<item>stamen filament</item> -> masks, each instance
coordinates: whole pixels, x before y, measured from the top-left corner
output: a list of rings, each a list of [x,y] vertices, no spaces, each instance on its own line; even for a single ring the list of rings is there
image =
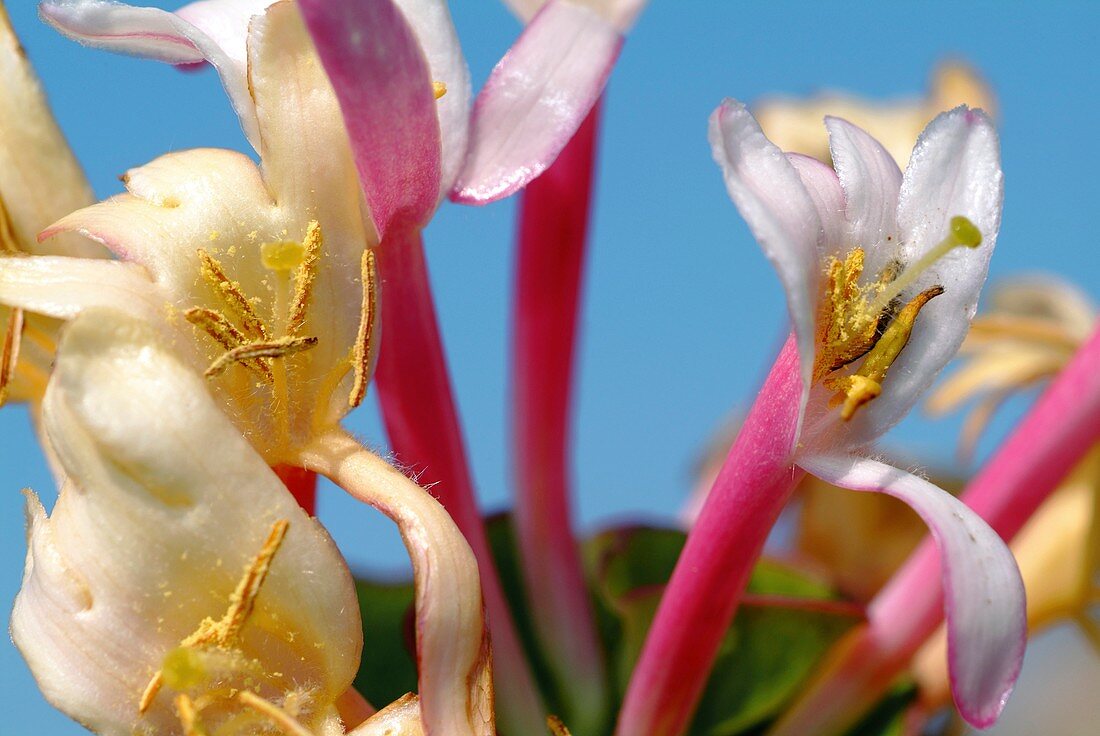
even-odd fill
[[[2,352],[0,350],[0,408],[5,404],[10,383],[15,373],[19,355],[22,335],[24,327],[24,311],[19,308],[13,308],[10,313],[4,337]]]
[[[179,694],[175,700],[176,709],[184,732],[184,736],[207,736],[207,732],[199,720],[197,711],[192,700],[185,694]]]
[[[323,236],[319,223],[315,219],[309,223],[303,244],[305,249],[304,258],[297,271],[294,295],[292,299],[287,328],[287,335],[292,336],[298,335],[304,325],[314,282],[316,276],[320,250],[323,243]]]
[[[376,257],[372,249],[365,249],[361,261],[362,297],[360,321],[356,341],[353,348],[352,362],[354,369],[354,380],[348,403],[350,408],[357,408],[365,397],[376,352],[375,327],[377,317],[379,301],[378,297]]]
[[[247,343],[247,338],[222,314],[214,310],[196,307],[187,310],[184,314],[187,321],[193,325],[202,329],[227,351],[232,351],[239,348]],[[274,380],[271,370],[262,360],[245,361],[245,365],[259,374],[263,379],[269,383]]]
[[[950,230],[948,236],[937,245],[926,253],[915,263],[905,268],[899,276],[887,285],[868,306],[868,312],[874,314],[881,312],[925,271],[946,254],[957,247],[978,247],[982,241],[982,236],[979,230],[967,217],[955,216],[950,220]]]
[[[570,732],[561,719],[557,716],[552,714],[547,716],[546,720],[548,728],[552,736],[571,736]]]
[[[250,301],[244,296],[239,283],[229,279],[220,263],[204,249],[199,249],[198,253],[201,263],[201,275],[211,286],[216,294],[223,302],[240,320],[244,333],[254,340],[265,340],[269,339],[266,327],[255,311]]]
[[[270,719],[281,731],[289,736],[312,736],[314,735],[288,713],[274,704],[254,693],[247,691],[243,691],[237,694],[238,700],[243,704],[255,710]]]
[[[235,363],[245,363],[252,360],[267,358],[280,358],[310,349],[317,344],[318,338],[312,337],[285,337],[270,341],[246,344],[228,351],[215,360],[205,371],[204,376],[208,378],[219,375]]]

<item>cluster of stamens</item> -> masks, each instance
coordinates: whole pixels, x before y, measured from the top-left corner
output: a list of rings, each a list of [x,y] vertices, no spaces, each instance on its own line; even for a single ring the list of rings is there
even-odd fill
[[[205,250],[198,250],[202,277],[224,309],[196,307],[186,310],[185,318],[217,342],[224,352],[213,360],[205,372],[206,378],[213,378],[238,365],[250,370],[266,384],[275,383],[274,361],[287,358],[316,346],[319,338],[303,334],[320,260],[323,237],[319,222],[310,221],[303,242],[281,241],[261,244],[260,252],[264,265],[274,272],[294,271],[294,289],[280,335],[274,333],[257,313],[253,301],[244,294],[240,284],[230,278],[222,264]],[[363,289],[359,330],[349,358],[355,375],[348,403],[352,409],[361,403],[365,395],[375,349],[375,320],[378,302],[377,273],[374,253],[367,248],[362,257],[361,270]]]
[[[903,304],[900,296],[927,268],[956,246],[977,247],[981,242],[981,234],[967,218],[952,217],[949,236],[914,264],[904,267],[897,261],[889,263],[871,284],[862,284],[865,252],[857,246],[843,260],[833,257],[827,267],[825,289],[819,304],[813,380],[836,392],[829,403],[830,408],[840,407],[840,417],[849,421],[861,407],[879,396],[888,370],[908,343],[918,314],[930,300],[944,292],[943,286],[936,285],[922,291]],[[842,373],[843,369],[861,359],[863,363],[851,373]]]

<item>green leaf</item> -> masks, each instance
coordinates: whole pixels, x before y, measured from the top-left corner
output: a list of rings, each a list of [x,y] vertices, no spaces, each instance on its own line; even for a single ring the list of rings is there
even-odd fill
[[[406,693],[417,691],[413,618],[414,589],[411,582],[379,582],[357,579],[356,588],[361,612],[364,635],[363,655],[354,686],[368,701],[380,707],[397,699]]]

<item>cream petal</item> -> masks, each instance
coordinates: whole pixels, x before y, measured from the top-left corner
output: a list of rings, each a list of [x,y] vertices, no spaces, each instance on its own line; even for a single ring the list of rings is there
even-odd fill
[[[838,176],[832,168],[812,157],[797,153],[787,153],[787,158],[798,173],[803,184],[811,198],[818,213],[822,228],[821,246],[824,255],[840,256],[849,244],[845,216],[845,195]]]
[[[804,388],[802,402],[803,410],[808,396],[815,352],[815,307],[823,268],[820,241],[823,228],[814,200],[803,184],[799,173],[784,154],[767,139],[746,107],[736,100],[727,100],[711,115],[709,136],[714,157],[722,168],[728,192],[752,231],[766,256],[776,268],[784,287],[797,341]]]
[[[139,717],[136,706],[144,688],[167,654],[207,616],[221,616],[242,572],[277,519],[289,520],[289,530],[240,639],[243,653],[258,660],[267,674],[279,672],[311,692],[317,724],[328,718],[331,704],[352,683],[362,642],[356,595],[347,567],[325,530],[307,515],[209,397],[201,379],[166,349],[147,324],[102,309],[75,320],[66,332],[44,410],[45,424],[64,469],[80,482],[65,488],[49,520],[35,502],[30,503],[30,548],[24,582],[12,615],[12,636],[53,705],[103,734],[132,734],[139,723],[164,729],[179,728],[168,692],[160,694],[145,717]]]
[[[883,384],[882,395],[862,409],[851,422],[850,441],[856,445],[867,443],[885,432],[907,414],[959,348],[969,328],[988,269],[1000,225],[1003,185],[998,139],[991,121],[981,112],[960,108],[936,117],[920,137],[906,171],[898,207],[902,262],[911,264],[948,236],[950,218],[959,215],[969,218],[982,234],[983,242],[976,248],[959,247],[938,260],[902,294],[903,300],[937,284],[944,287],[944,293],[927,304],[918,317],[908,344],[894,363]]]
[[[0,219],[6,219],[19,249],[32,254],[58,254],[78,256],[103,256],[102,249],[80,238],[69,237],[41,246],[36,241],[37,233],[59,217],[94,201],[92,190],[52,115],[40,84],[13,30],[5,9],[0,5],[0,119],[3,123],[0,127]]]
[[[248,139],[256,144],[256,121],[252,97],[246,83],[245,44],[240,32],[252,14],[271,4],[262,0],[212,0],[191,4],[180,15],[153,7],[136,7],[109,0],[44,0],[40,5],[40,15],[61,33],[80,42],[94,47],[175,64],[191,64],[206,61],[216,68]]]
[[[862,458],[838,456],[799,457],[796,462],[808,472],[832,484],[858,491],[875,491],[889,494],[911,506],[927,523],[941,554],[946,619],[949,636],[949,659],[954,697],[962,714],[973,724],[984,728],[995,720],[1013,687],[1020,670],[1026,642],[1026,609],[1023,582],[1014,558],[1001,538],[974,512],[956,498],[923,479],[880,462]]]
[[[546,5],[551,1],[566,2],[589,7],[614,24],[620,32],[627,32],[633,25],[646,4],[646,0],[504,0],[505,4],[524,22],[528,22]]]
[[[164,300],[144,269],[139,265],[106,260],[75,258],[60,256],[0,257],[0,303],[55,318],[70,319],[89,308],[109,307],[146,320],[163,319]]]

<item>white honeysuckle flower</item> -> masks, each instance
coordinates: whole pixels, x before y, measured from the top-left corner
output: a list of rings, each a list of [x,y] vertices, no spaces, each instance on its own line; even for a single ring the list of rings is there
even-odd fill
[[[710,141],[732,198],[783,282],[794,331],[774,370],[798,367],[801,394],[776,396],[778,415],[789,418],[790,426],[760,441],[762,457],[787,451],[792,464],[832,484],[861,491],[881,491],[908,503],[930,527],[941,552],[953,689],[960,710],[970,722],[984,727],[996,719],[1015,681],[1023,655],[1026,629],[1023,585],[1015,561],[999,536],[966,505],[925,479],[868,457],[872,443],[907,414],[962,344],[974,314],[1000,224],[1003,186],[997,135],[985,114],[961,107],[937,116],[919,137],[904,174],[883,146],[861,129],[839,118],[826,118],[835,169],[801,154],[785,154],[767,139],[745,105],[729,99],[711,116]]]
[[[208,374],[211,387],[245,434],[273,466],[339,419],[362,399],[372,367],[376,292],[369,220],[363,215],[357,178],[336,101],[296,8],[279,2],[253,20],[248,41],[247,75],[254,98],[261,167],[240,153],[205,148],[168,154],[123,176],[128,193],[72,213],[42,233],[44,241],[74,232],[108,246],[122,261],[100,261],[62,257],[14,258],[0,262],[0,301],[60,319],[70,318],[89,306],[111,306],[155,323],[195,368]]]
[[[38,232],[63,215],[94,201],[92,191],[51,113],[39,81],[14,32],[4,6],[0,2],[0,256],[59,254],[90,257],[103,256],[102,247],[71,234],[43,244],[35,240]],[[20,401],[38,401],[45,388],[56,340],[57,321],[0,305],[0,405],[8,398]]]
[[[269,716],[240,697],[241,691],[262,699],[317,734],[343,734],[335,703],[351,684],[357,669],[363,638],[354,583],[342,557],[321,525],[302,511],[272,471],[212,401],[198,376],[163,347],[150,326],[100,310],[78,319],[67,329],[43,409],[44,423],[69,480],[49,518],[34,494],[28,494],[29,548],[23,583],[12,614],[11,633],[48,701],[98,734],[182,734],[188,714],[210,734],[281,734]]]

